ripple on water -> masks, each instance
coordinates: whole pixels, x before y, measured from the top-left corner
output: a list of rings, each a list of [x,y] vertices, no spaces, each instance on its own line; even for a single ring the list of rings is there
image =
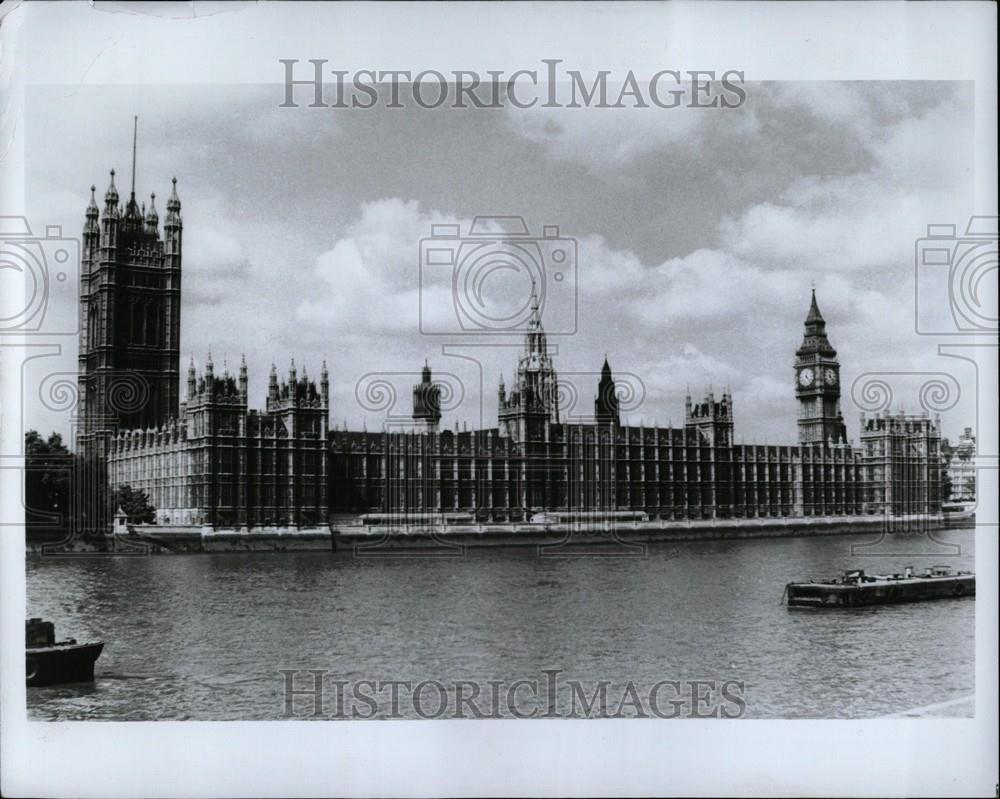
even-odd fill
[[[313,553],[190,555],[121,559],[28,559],[28,614],[54,620],[59,635],[106,641],[94,685],[29,689],[29,714],[39,719],[262,719],[282,717],[283,669],[326,669],[337,679],[476,681],[542,679],[542,669],[562,668],[563,678],[651,686],[660,680],[745,680],[748,717],[829,718],[887,715],[973,693],[974,598],[831,613],[792,611],[778,603],[785,583],[860,566],[874,573],[941,562],[972,570],[972,530],[937,532],[940,541],[960,545],[961,555],[943,558],[939,541],[926,556],[914,556],[915,541],[905,541],[904,556],[886,556],[885,546],[850,547],[872,537],[698,542],[650,547],[646,558],[537,557],[532,549],[471,551],[463,558],[353,559],[350,554]]]

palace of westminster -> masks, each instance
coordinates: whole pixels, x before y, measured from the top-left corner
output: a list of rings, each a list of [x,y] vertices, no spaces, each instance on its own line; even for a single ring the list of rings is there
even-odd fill
[[[107,470],[109,492],[125,485],[146,491],[160,524],[201,529],[318,528],[347,515],[458,517],[484,522],[521,522],[542,511],[595,516],[629,511],[651,520],[922,514],[940,511],[940,424],[924,415],[881,414],[861,419],[861,447],[849,444],[840,408],[840,367],[814,294],[795,362],[795,392],[800,405],[798,445],[735,445],[732,395],[686,402],[683,428],[622,425],[613,373],[606,359],[597,385],[593,421],[560,421],[558,375],[548,349],[536,300],[512,387],[498,387],[498,427],[464,432],[439,430],[441,393],[427,366],[413,392],[413,428],[402,432],[367,432],[330,429],[330,377],[325,362],[317,383],[292,366],[280,377],[272,365],[264,409],[249,407],[247,366],[216,374],[210,355],[201,374],[188,366],[185,398],[180,396],[182,206],[174,182],[161,228],[153,194],[148,209],[139,207],[133,192],[122,208],[112,174],[101,211],[92,192],[83,232],[80,291],[79,393],[77,451]]]

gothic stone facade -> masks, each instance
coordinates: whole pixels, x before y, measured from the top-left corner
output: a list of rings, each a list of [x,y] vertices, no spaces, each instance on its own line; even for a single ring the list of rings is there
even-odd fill
[[[312,528],[327,522],[327,421],[329,413],[329,380],[325,363],[318,388],[305,374],[299,378],[293,361],[286,380],[279,381],[272,365],[265,411],[250,410],[247,405],[247,367],[242,362],[237,379],[227,373],[216,378],[210,354],[203,375],[197,376],[193,363],[189,366],[187,401],[181,405],[180,417],[155,428],[121,431],[109,441],[109,482],[113,488],[126,484],[145,491],[155,509],[158,523],[241,529],[260,527]]]
[[[248,408],[246,362],[236,376],[215,374],[210,355],[201,376],[189,365],[186,401],[179,402],[181,219],[175,184],[161,238],[153,197],[148,213],[131,197],[123,212],[112,177],[102,217],[93,198],[86,212],[80,303],[80,451],[106,460],[110,490],[127,484],[147,492],[161,523],[226,529],[322,527],[335,515],[384,514],[503,522],[527,520],[536,512],[563,512],[579,516],[631,512],[665,520],[833,516],[872,513],[934,513],[940,509],[940,436],[937,421],[905,416],[862,418],[861,448],[849,444],[840,407],[840,366],[813,293],[795,363],[795,391],[800,404],[799,445],[735,445],[733,399],[729,393],[686,402],[683,428],[622,425],[613,373],[604,359],[591,423],[560,419],[559,381],[536,300],[512,387],[498,386],[498,427],[466,432],[440,431],[440,392],[427,365],[414,389],[414,429],[410,432],[365,432],[329,429],[329,378],[325,363],[318,386],[291,366],[284,381],[272,367],[264,411]]]
[[[684,428],[638,427],[621,424],[613,375],[606,359],[598,382],[593,423],[560,422],[558,376],[548,351],[537,307],[530,323],[513,388],[509,391],[501,379],[498,391],[498,428],[456,433],[423,428],[418,432],[364,433],[334,430],[330,435],[330,507],[337,512],[368,514],[391,523],[430,515],[482,521],[524,521],[539,512],[556,511],[580,516],[638,512],[653,520],[721,519],[938,512],[940,471],[938,424],[924,417],[899,416],[862,420],[862,449],[849,445],[840,406],[839,363],[825,331],[825,323],[813,296],[795,366],[796,392],[801,404],[799,446],[734,444],[733,399],[727,391],[718,400],[711,392],[697,404],[687,397]]]
[[[945,460],[951,487],[950,497],[945,498],[952,502],[963,503],[974,503],[976,499],[976,439],[971,427],[966,427],[954,447],[948,445]],[[944,450],[946,441],[942,441],[942,450]]]

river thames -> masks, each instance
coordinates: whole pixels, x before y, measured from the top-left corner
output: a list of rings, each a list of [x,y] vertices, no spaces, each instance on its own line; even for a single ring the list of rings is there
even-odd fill
[[[94,684],[27,689],[30,719],[185,720],[280,719],[286,717],[284,670],[318,670],[338,681],[467,681],[484,686],[491,681],[544,680],[545,669],[589,687],[604,681],[617,697],[629,680],[642,690],[661,681],[739,683],[746,718],[868,718],[963,698],[974,693],[974,598],[848,610],[790,610],[780,602],[786,582],[831,577],[850,567],[883,574],[938,564],[974,570],[974,531],[967,528],[906,537],[876,535],[690,542],[650,545],[643,557],[540,556],[534,548],[468,549],[463,557],[362,557],[336,552],[161,555],[138,557],[29,557],[27,561],[27,614],[55,621],[57,637],[105,641]],[[293,706],[295,715],[308,717],[308,698]],[[402,707],[402,717],[415,716],[411,707]]]

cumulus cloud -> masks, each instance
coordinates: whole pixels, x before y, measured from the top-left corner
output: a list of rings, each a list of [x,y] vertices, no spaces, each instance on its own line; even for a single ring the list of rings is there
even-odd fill
[[[965,223],[972,195],[971,92],[955,84],[749,83],[747,104],[739,109],[514,109],[486,116],[447,112],[284,115],[242,135],[204,125],[212,96],[179,105],[168,122],[156,122],[154,97],[141,112],[140,142],[164,140],[139,171],[161,190],[178,169],[185,217],[183,349],[201,356],[210,345],[217,361],[247,349],[253,405],[262,397],[271,359],[284,368],[292,355],[314,373],[325,355],[331,368],[335,420],[378,427],[381,413],[359,404],[356,386],[370,372],[393,374],[403,406],[425,356],[437,373],[454,372],[463,384],[463,405],[447,412],[445,423],[495,424],[497,375],[503,370],[509,388],[520,344],[516,338],[445,354],[443,337],[421,335],[421,327],[454,328],[457,302],[450,268],[422,273],[419,248],[436,223],[458,225],[464,236],[482,210],[530,213],[576,237],[576,264],[559,296],[576,302],[572,330],[545,311],[558,369],[574,379],[585,412],[606,352],[615,372],[640,377],[646,393],[630,417],[680,423],[685,392],[732,387],[740,435],[749,439],[795,440],[794,360],[813,282],[834,344],[840,352],[845,387],[861,373],[886,369],[935,370],[935,343],[914,333],[914,242],[932,222]],[[36,217],[78,234],[89,184],[129,148],[128,135],[104,144],[98,98],[79,97],[77,139],[100,148],[82,158],[55,136],[60,126],[39,124],[34,176]],[[522,273],[496,272],[491,296],[517,305],[529,287]],[[257,95],[234,99],[233,119],[243,126],[261,104]],[[262,167],[251,169],[234,140],[260,151]],[[940,325],[948,324],[946,302],[933,309]],[[63,100],[50,106],[53,119],[69,113]],[[844,404],[849,426],[856,422],[845,389]]]
[[[507,105],[505,119],[510,128],[528,140],[545,148],[549,154],[557,159],[582,163],[596,171],[606,172],[668,147],[687,152],[696,149],[700,136],[707,127],[719,123],[720,114],[731,133],[748,134],[758,129],[758,122],[752,108],[744,104],[737,107],[694,107],[692,84],[688,77],[678,83],[667,77],[657,83],[657,96],[665,106],[677,102],[677,107],[659,107],[649,98],[648,82],[638,81],[645,105],[627,99],[622,101],[623,107],[614,107],[623,84],[607,82],[606,107],[573,107],[572,84],[560,85],[560,105],[548,108],[541,102],[528,108]],[[701,88],[696,103],[736,104],[740,98],[729,88],[722,89],[720,82],[713,82],[710,96]],[[594,94],[594,103],[600,95]]]

